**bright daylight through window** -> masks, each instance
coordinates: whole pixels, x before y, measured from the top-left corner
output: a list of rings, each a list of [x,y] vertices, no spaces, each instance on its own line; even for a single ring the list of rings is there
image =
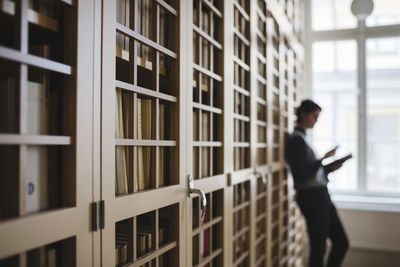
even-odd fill
[[[354,158],[348,162],[336,173],[331,176],[330,189],[337,193],[345,193],[378,196],[400,196],[400,34],[400,7],[397,0],[374,0],[374,8],[372,14],[363,21],[358,21],[350,12],[351,0],[312,0],[310,10],[312,19],[308,26],[313,26],[309,35],[312,64],[311,83],[313,99],[322,106],[323,110],[318,123],[313,131],[314,145],[321,154],[339,144],[338,157],[349,152],[353,153]]]

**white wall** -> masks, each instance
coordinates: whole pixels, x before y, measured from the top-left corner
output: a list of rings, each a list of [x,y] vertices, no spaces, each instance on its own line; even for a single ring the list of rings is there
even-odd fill
[[[396,267],[400,266],[400,213],[396,212],[369,211],[363,210],[338,209],[348,236],[350,241],[350,249],[345,259],[343,267]]]

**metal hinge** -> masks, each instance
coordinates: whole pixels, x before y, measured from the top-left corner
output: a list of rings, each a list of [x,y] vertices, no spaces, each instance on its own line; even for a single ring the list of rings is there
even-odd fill
[[[104,229],[105,227],[105,202],[106,201],[102,200],[100,202],[100,229]]]
[[[91,205],[92,213],[92,231],[97,231],[98,229],[98,217],[97,206],[97,202],[93,202]]]
[[[104,229],[105,227],[105,202],[106,201],[102,200],[98,202],[94,202],[91,204],[92,214],[92,231],[96,231],[100,229]]]

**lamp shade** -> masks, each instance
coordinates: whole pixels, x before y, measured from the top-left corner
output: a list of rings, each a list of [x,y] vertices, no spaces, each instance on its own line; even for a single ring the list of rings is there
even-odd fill
[[[352,13],[357,19],[362,20],[364,19],[372,13],[374,6],[374,4],[372,0],[353,0],[352,4],[351,5],[351,11]]]

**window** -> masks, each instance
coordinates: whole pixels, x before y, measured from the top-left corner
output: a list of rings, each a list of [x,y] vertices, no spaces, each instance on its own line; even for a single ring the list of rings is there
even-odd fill
[[[353,28],[357,26],[357,21],[351,13],[350,8],[352,0],[312,0],[312,19],[313,21],[312,26],[313,30],[331,30],[349,28]]]
[[[354,158],[344,164],[340,170],[331,174],[329,187],[333,192],[355,195],[400,197],[400,34],[393,31],[393,25],[400,24],[400,6],[395,5],[396,0],[374,0],[375,6],[373,13],[366,20],[366,28],[362,27],[362,21],[358,25],[350,10],[351,0],[312,0],[311,4],[312,18],[311,24],[313,30],[309,37],[311,46],[312,72],[309,74],[313,99],[323,107],[320,118],[313,132],[314,145],[321,155],[336,145],[340,145],[337,155],[339,157],[349,152],[353,153]],[[346,28],[355,28],[351,31],[345,31]],[[379,38],[375,35],[379,31]]]
[[[372,53],[368,51],[367,58],[367,172],[367,190],[377,192],[400,193],[400,106],[400,53],[398,52],[389,55]],[[386,38],[383,40],[389,40],[396,45],[396,51],[399,51],[400,38]],[[369,39],[367,42],[367,47],[372,43],[377,43],[383,39]]]
[[[400,23],[400,5],[398,5],[398,0],[374,0],[374,9],[371,15],[367,18],[366,22],[367,26],[371,27],[372,26],[379,26],[396,24]]]
[[[332,42],[330,41],[314,43],[313,48],[313,97],[317,103],[319,103],[323,109],[320,114],[320,118],[313,132],[314,144],[321,156],[336,145],[340,145],[337,154],[339,156],[345,153],[352,152],[354,157],[351,161],[347,162],[339,171],[332,174],[330,186],[333,188],[343,190],[356,190],[357,182],[357,146],[356,142],[357,134],[357,100],[356,53],[356,41],[344,41]]]

